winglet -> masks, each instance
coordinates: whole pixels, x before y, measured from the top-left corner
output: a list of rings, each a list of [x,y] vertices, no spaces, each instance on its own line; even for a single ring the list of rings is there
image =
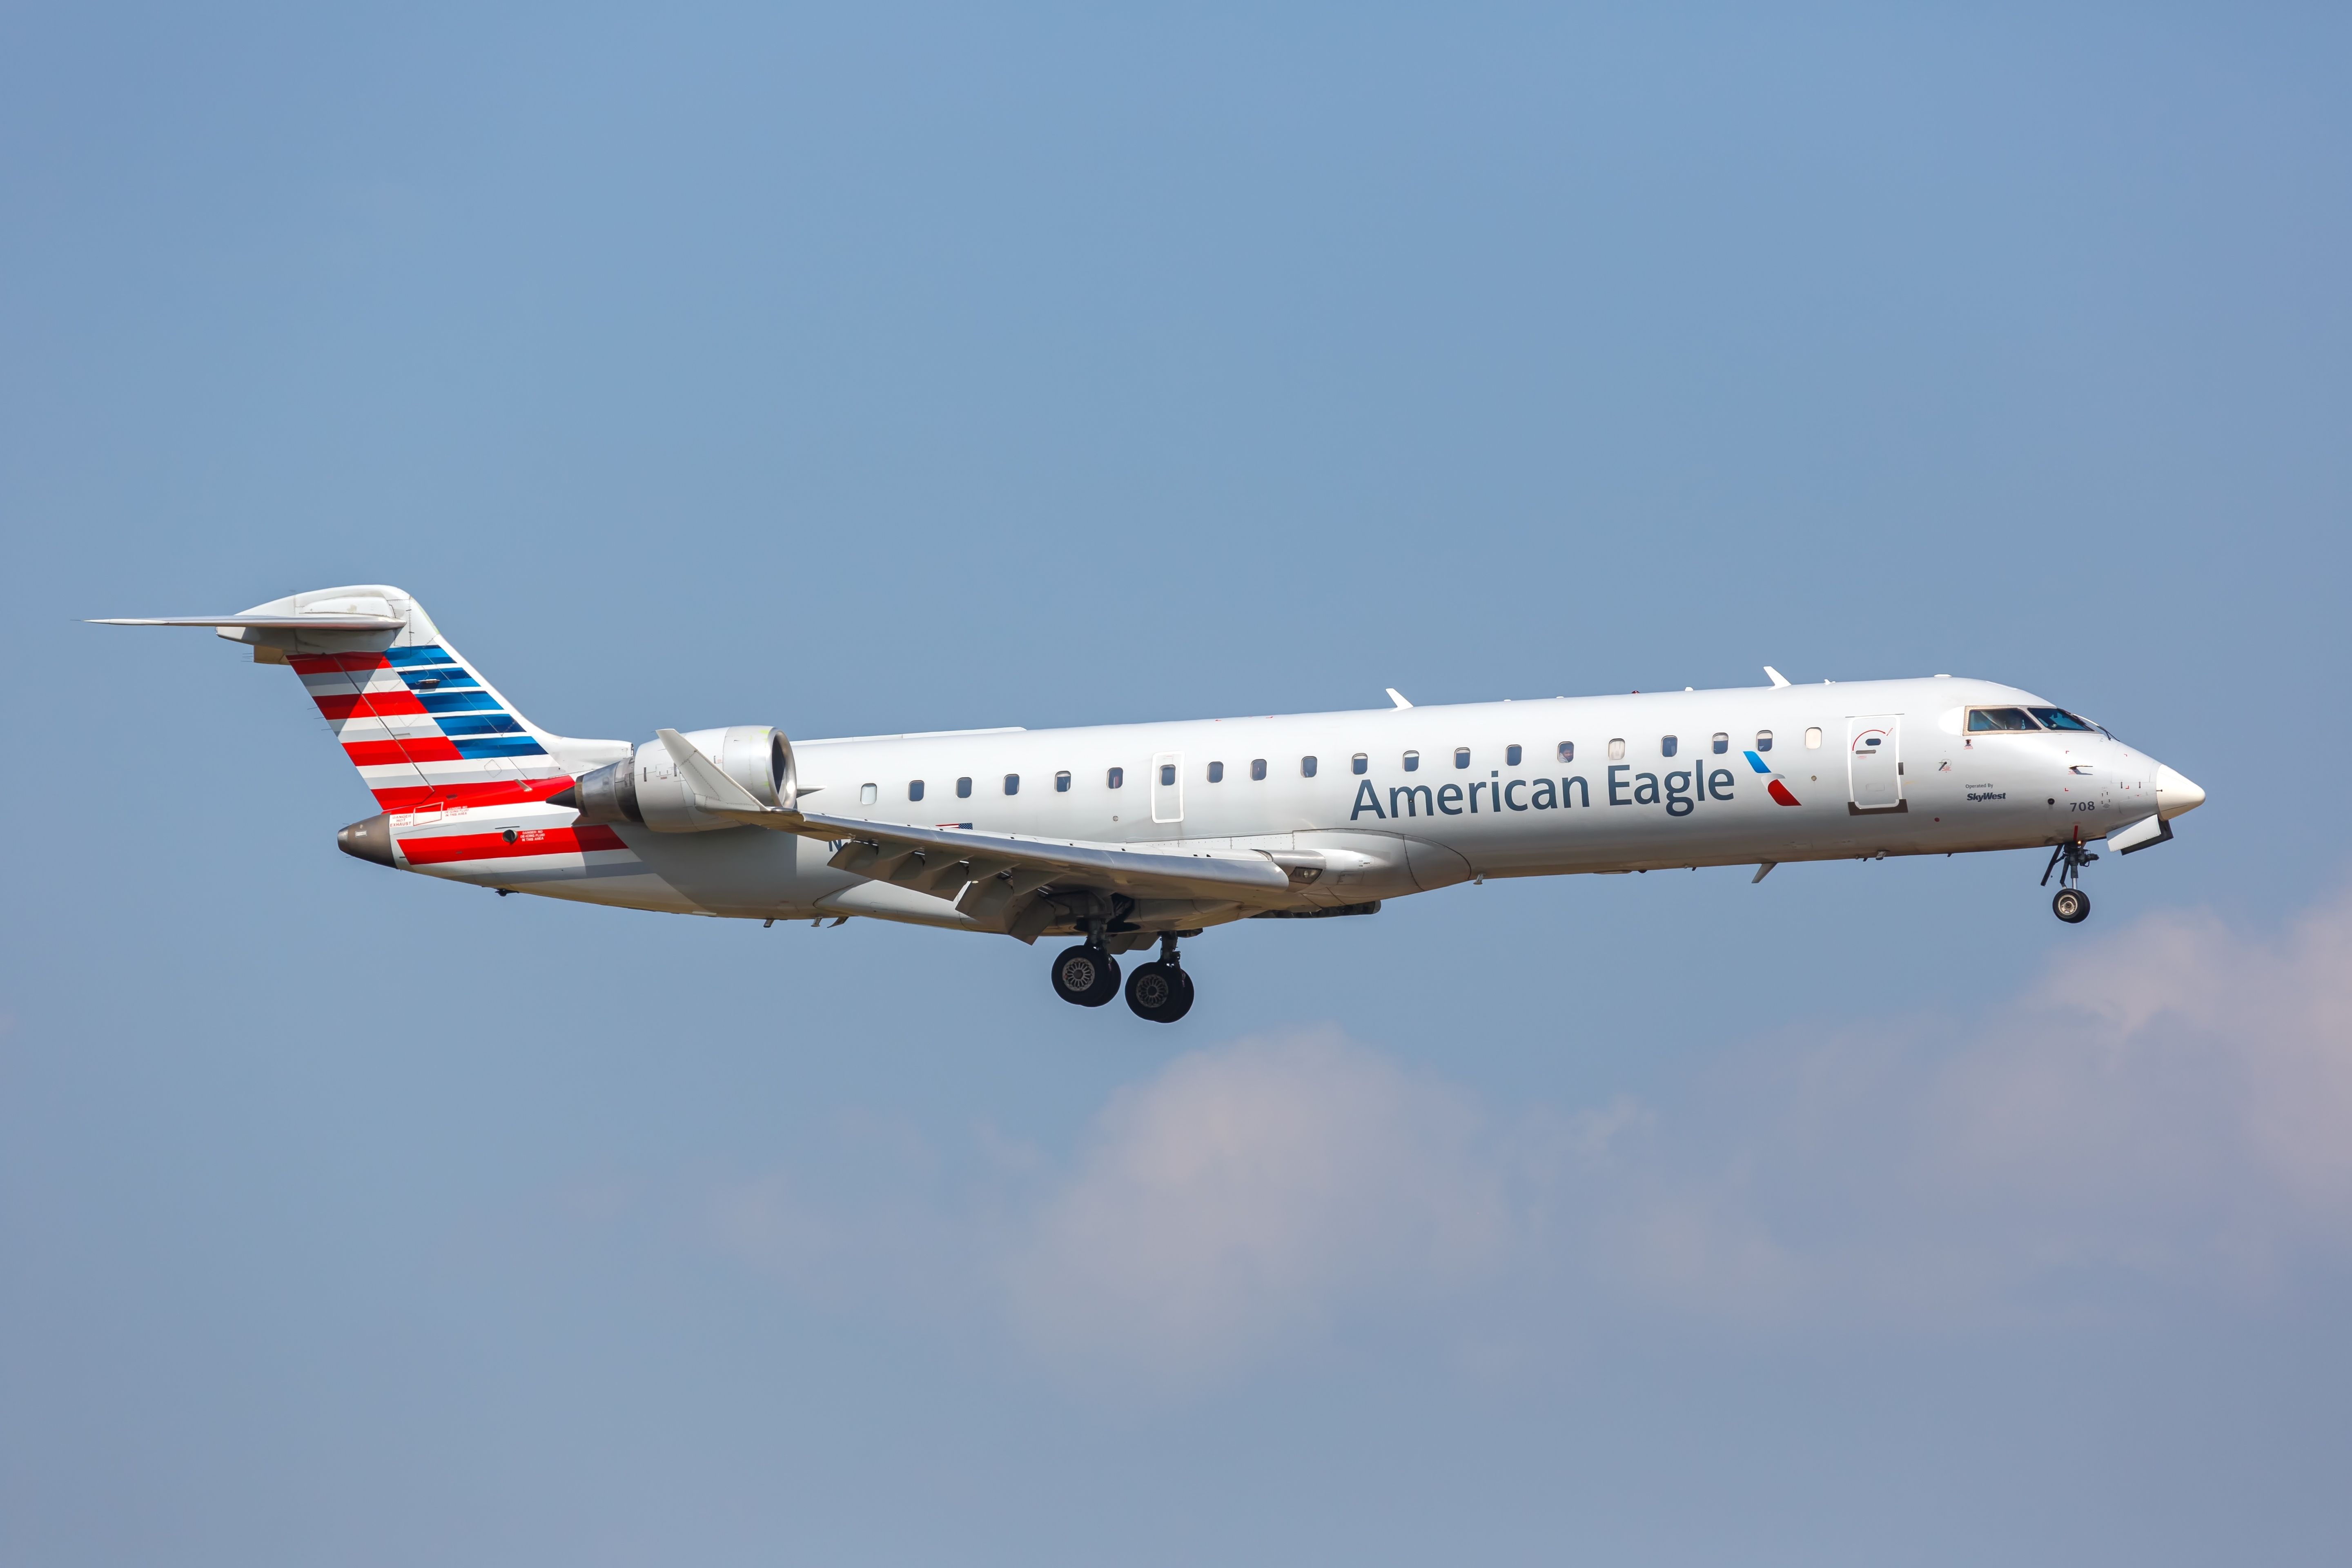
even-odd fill
[[[1391,700],[1397,710],[1410,710],[1413,705],[1394,688],[1387,688],[1386,693]]]
[[[1768,665],[1763,668],[1774,688],[1787,688],[1792,684],[1774,668]]]

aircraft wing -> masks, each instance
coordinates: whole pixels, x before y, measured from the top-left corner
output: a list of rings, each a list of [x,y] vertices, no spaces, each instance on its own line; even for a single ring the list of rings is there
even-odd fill
[[[950,895],[967,881],[976,885],[962,903],[1010,902],[1027,892],[1051,886],[1106,888],[1138,898],[1170,898],[1277,904],[1294,887],[1287,870],[1255,851],[1179,854],[1133,850],[1112,845],[1044,840],[961,829],[916,827],[799,812],[785,830],[840,845],[830,864],[856,874]]]
[[[762,805],[673,729],[656,733],[692,786],[697,807],[744,824],[826,841],[836,847],[829,864],[837,869],[956,900],[959,910],[978,921],[1006,920],[1016,934],[1043,919],[1043,908],[1030,896],[1051,887],[1106,889],[1137,899],[1170,899],[1276,906],[1295,887],[1289,870],[1252,850],[1171,854],[1134,850],[1118,845],[1038,839],[955,828],[929,828],[831,816]]]

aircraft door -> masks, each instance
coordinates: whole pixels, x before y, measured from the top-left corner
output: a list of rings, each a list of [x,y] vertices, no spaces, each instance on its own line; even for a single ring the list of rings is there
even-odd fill
[[[1900,747],[1900,715],[1855,716],[1850,719],[1849,761],[1850,810],[1857,812],[1905,809]]]
[[[1156,754],[1152,760],[1151,799],[1152,821],[1157,824],[1180,823],[1182,819],[1182,786],[1183,755],[1180,752]]]

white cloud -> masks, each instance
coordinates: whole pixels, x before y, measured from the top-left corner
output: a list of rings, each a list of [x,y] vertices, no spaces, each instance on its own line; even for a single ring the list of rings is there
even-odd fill
[[[1105,1110],[1069,1178],[1047,1197],[1002,1263],[1007,1303],[1030,1342],[1056,1354],[1144,1360],[1181,1374],[1217,1365],[1328,1317],[1349,1297],[1425,1299],[1456,1293],[1489,1278],[1526,1242],[1527,1205],[1515,1180],[1521,1155],[1468,1094],[1412,1074],[1332,1033],[1249,1040],[1181,1058],[1150,1082],[1121,1091]]]
[[[2158,915],[2074,952],[2016,999],[1955,1023],[1923,1016],[1879,1036],[1759,1042],[1662,1119],[1672,1134],[1650,1157],[1617,1222],[1634,1232],[1682,1223],[1669,1195],[1696,1192],[1727,1241],[1685,1264],[1714,1312],[1943,1320],[2082,1310],[2093,1284],[2117,1276],[2168,1291],[2240,1293],[2274,1289],[2301,1261],[2344,1253],[2352,1232],[2352,906],[2315,911],[2275,938],[2243,938],[2208,916]],[[1618,1282],[1663,1289],[1672,1281],[1626,1258]],[[1758,1270],[1759,1237],[1786,1267]]]
[[[1925,1015],[1864,1033],[1797,1031],[1749,1043],[1649,1105],[1624,1099],[1580,1114],[1507,1113],[1330,1032],[1245,1040],[1189,1054],[1113,1098],[1066,1162],[995,1142],[960,1183],[846,1205],[813,1201],[802,1179],[779,1174],[733,1189],[719,1205],[721,1238],[818,1296],[916,1301],[994,1321],[1049,1365],[1181,1385],[1225,1372],[1343,1321],[1416,1319],[1454,1331],[1510,1317],[1522,1339],[1608,1312],[1748,1324],[1925,1326],[2113,1310],[2152,1290],[2229,1298],[2277,1289],[2352,1249],[2352,905],[2336,905],[2273,937],[2242,937],[2206,916],[2160,915],[2074,951],[2012,1001],[1957,1020]]]

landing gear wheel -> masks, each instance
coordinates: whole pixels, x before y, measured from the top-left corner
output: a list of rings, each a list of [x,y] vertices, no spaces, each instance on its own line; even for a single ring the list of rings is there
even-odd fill
[[[2053,873],[2058,874],[2062,888],[2053,900],[2053,912],[2061,921],[2078,924],[2087,917],[2090,908],[2089,900],[2079,886],[2083,868],[2100,858],[2086,850],[2081,840],[2078,827],[2075,837],[2054,847],[2042,880],[2045,887]]]
[[[1162,962],[1155,962],[1139,966],[1126,984],[1126,997],[1130,1009],[1139,1017],[1151,1022],[1172,1023],[1183,1018],[1192,1004],[1194,994],[1192,981],[1179,965]]]
[[[1067,948],[1055,959],[1050,979],[1057,995],[1066,1002],[1090,1007],[1102,1006],[1119,993],[1120,971],[1116,962],[1104,949],[1088,944]]]

